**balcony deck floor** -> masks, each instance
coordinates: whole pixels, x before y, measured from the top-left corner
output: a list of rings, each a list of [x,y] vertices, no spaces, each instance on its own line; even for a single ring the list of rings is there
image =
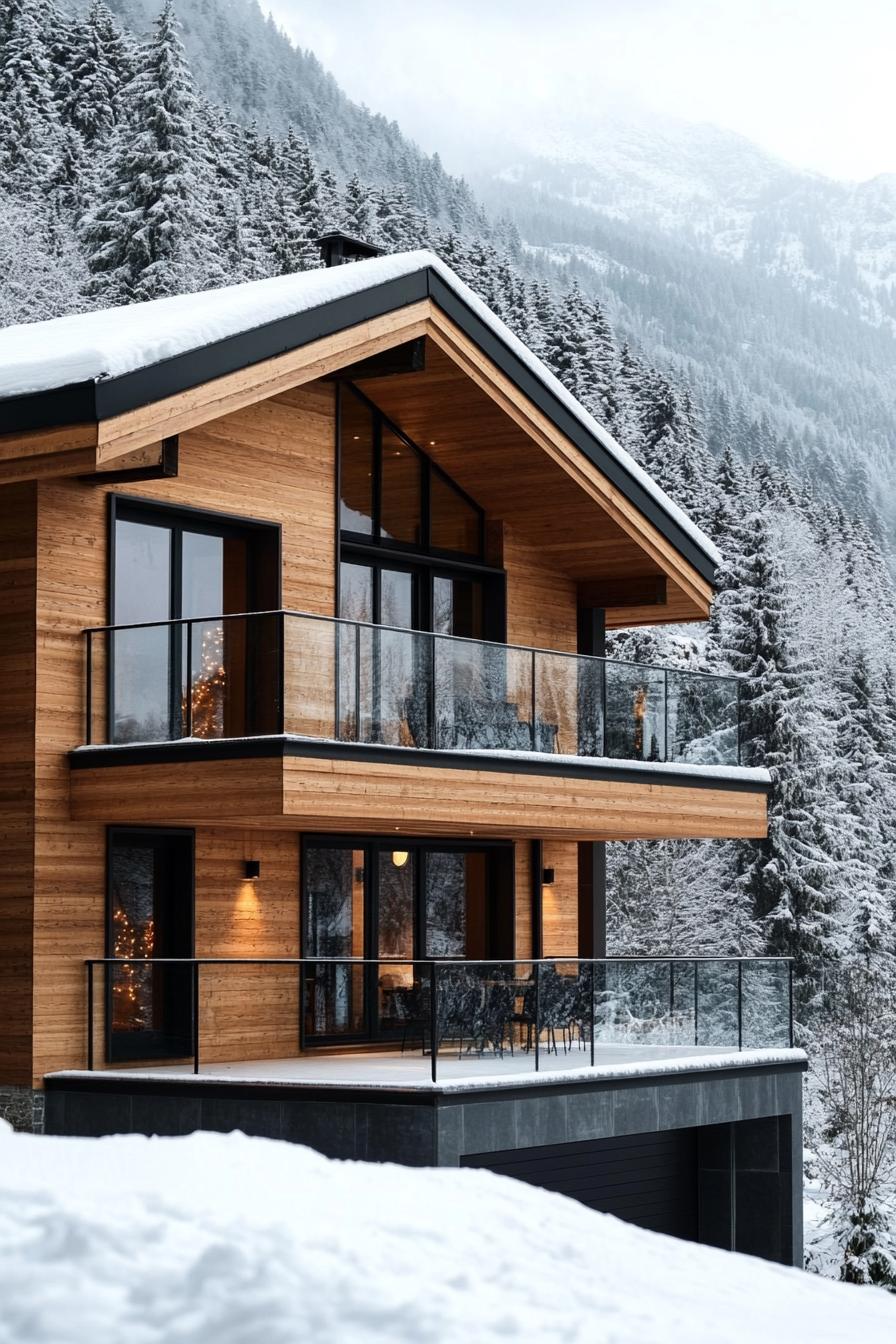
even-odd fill
[[[592,1069],[588,1049],[577,1048],[555,1055],[542,1049],[536,1074],[533,1054],[518,1049],[514,1055],[464,1055],[461,1059],[449,1047],[438,1057],[436,1091],[462,1091],[505,1086],[510,1087],[655,1075],[752,1066],[803,1059],[802,1051],[786,1049],[737,1050],[732,1048],[659,1045],[600,1045],[595,1048],[595,1063]],[[313,1053],[286,1059],[202,1064],[197,1075],[189,1063],[65,1072],[54,1076],[100,1080],[112,1078],[279,1087],[433,1090],[429,1058],[416,1051]]]

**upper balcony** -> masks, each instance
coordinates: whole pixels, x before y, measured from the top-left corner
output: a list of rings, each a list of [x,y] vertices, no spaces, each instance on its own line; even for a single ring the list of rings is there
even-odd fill
[[[765,784],[739,769],[738,679],[281,611],[270,611],[86,630],[86,746],[73,754],[75,814],[96,816],[85,774],[107,775],[109,765],[143,772],[140,792],[150,785],[145,766],[183,762],[162,789],[162,816],[171,814],[171,792],[186,766],[215,761],[220,784],[224,760],[252,758],[262,775],[243,774],[243,809],[270,816],[264,789],[282,790],[282,812],[326,829],[354,820],[386,830],[475,822],[476,833],[524,833],[539,816],[540,834],[592,836],[762,834]],[[108,820],[118,820],[119,790],[101,788]],[[676,816],[669,816],[669,798],[657,809],[657,784],[675,788]],[[190,816],[221,816],[216,812],[194,799]],[[448,810],[420,805],[428,792],[437,793]],[[325,795],[339,787],[339,808],[332,812]],[[263,760],[278,758],[274,774],[265,775]]]

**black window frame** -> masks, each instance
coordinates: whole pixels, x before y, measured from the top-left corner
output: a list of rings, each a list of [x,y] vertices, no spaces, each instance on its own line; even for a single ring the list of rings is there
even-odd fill
[[[399,569],[412,572],[416,578],[415,629],[432,632],[432,587],[435,577],[462,578],[481,581],[483,592],[483,632],[479,639],[506,644],[506,570],[486,562],[486,512],[466,492],[360,390],[353,383],[343,380],[338,383],[336,417],[336,524],[338,543],[336,550],[336,612],[340,611],[342,562],[371,567],[374,571],[372,624],[380,624],[380,570]],[[420,544],[401,543],[380,535],[380,513],[383,425],[419,456],[422,465],[421,540]],[[371,414],[373,426],[373,504],[372,535],[341,528],[342,404],[348,394],[364,405]],[[434,472],[474,509],[479,519],[479,550],[477,554],[431,548],[430,477]]]
[[[370,962],[378,961],[378,950],[379,854],[397,851],[413,852],[416,856],[414,878],[414,945],[411,961],[458,965],[469,959],[463,957],[429,957],[425,951],[426,916],[425,861],[419,859],[427,850],[464,853],[482,851],[502,854],[507,858],[503,876],[507,883],[505,920],[508,950],[485,959],[496,963],[516,961],[516,879],[515,846],[512,840],[489,837],[452,838],[393,835],[308,833],[301,836],[300,847],[299,914],[300,957],[305,957],[307,904],[305,882],[307,850],[312,848],[364,850],[364,958]],[[366,977],[364,1010],[366,1027],[361,1033],[320,1036],[307,1034],[305,1028],[305,987],[303,967],[299,1012],[300,1048],[330,1047],[334,1045],[394,1040],[394,1036],[381,1034],[378,1029],[376,974]],[[377,966],[371,965],[368,970],[375,973]]]
[[[247,544],[247,612],[281,611],[282,605],[283,562],[282,549],[282,523],[116,492],[108,494],[107,538],[107,624],[116,626],[115,596],[117,539],[117,523],[123,521],[169,529],[172,537],[169,580],[168,621],[182,621],[182,567],[183,533],[187,531],[216,537],[237,538],[249,542],[254,536],[270,547],[264,580],[272,592],[272,602],[259,603],[258,597],[261,581],[260,547]],[[115,638],[112,634],[106,660],[106,728],[108,741],[115,742]],[[169,697],[169,721],[176,722],[179,699],[177,688],[181,683],[183,654],[180,640],[172,639]],[[284,684],[284,642],[280,629],[278,687]],[[284,712],[281,689],[278,693],[280,703],[275,707],[281,733]],[[207,618],[225,615],[221,612],[208,612]]]

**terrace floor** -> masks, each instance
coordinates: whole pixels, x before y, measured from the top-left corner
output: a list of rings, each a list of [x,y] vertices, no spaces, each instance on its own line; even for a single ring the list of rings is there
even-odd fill
[[[517,1050],[514,1055],[463,1055],[447,1049],[437,1057],[437,1084],[432,1083],[430,1058],[416,1051],[313,1053],[286,1059],[201,1064],[199,1074],[194,1074],[192,1064],[179,1064],[69,1071],[49,1076],[101,1080],[113,1078],[280,1087],[423,1090],[462,1091],[500,1086],[515,1087],[619,1077],[638,1077],[751,1066],[802,1059],[802,1052],[782,1049],[733,1050],[729,1047],[603,1044],[596,1046],[593,1068],[588,1047],[548,1053],[542,1048],[536,1073],[534,1053]]]

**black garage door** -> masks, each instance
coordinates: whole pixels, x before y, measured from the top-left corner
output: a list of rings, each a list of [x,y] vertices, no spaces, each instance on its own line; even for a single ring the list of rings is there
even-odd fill
[[[648,1229],[691,1240],[698,1236],[697,1193],[697,1131],[690,1129],[463,1156],[461,1165],[483,1168],[577,1199],[587,1206]]]

